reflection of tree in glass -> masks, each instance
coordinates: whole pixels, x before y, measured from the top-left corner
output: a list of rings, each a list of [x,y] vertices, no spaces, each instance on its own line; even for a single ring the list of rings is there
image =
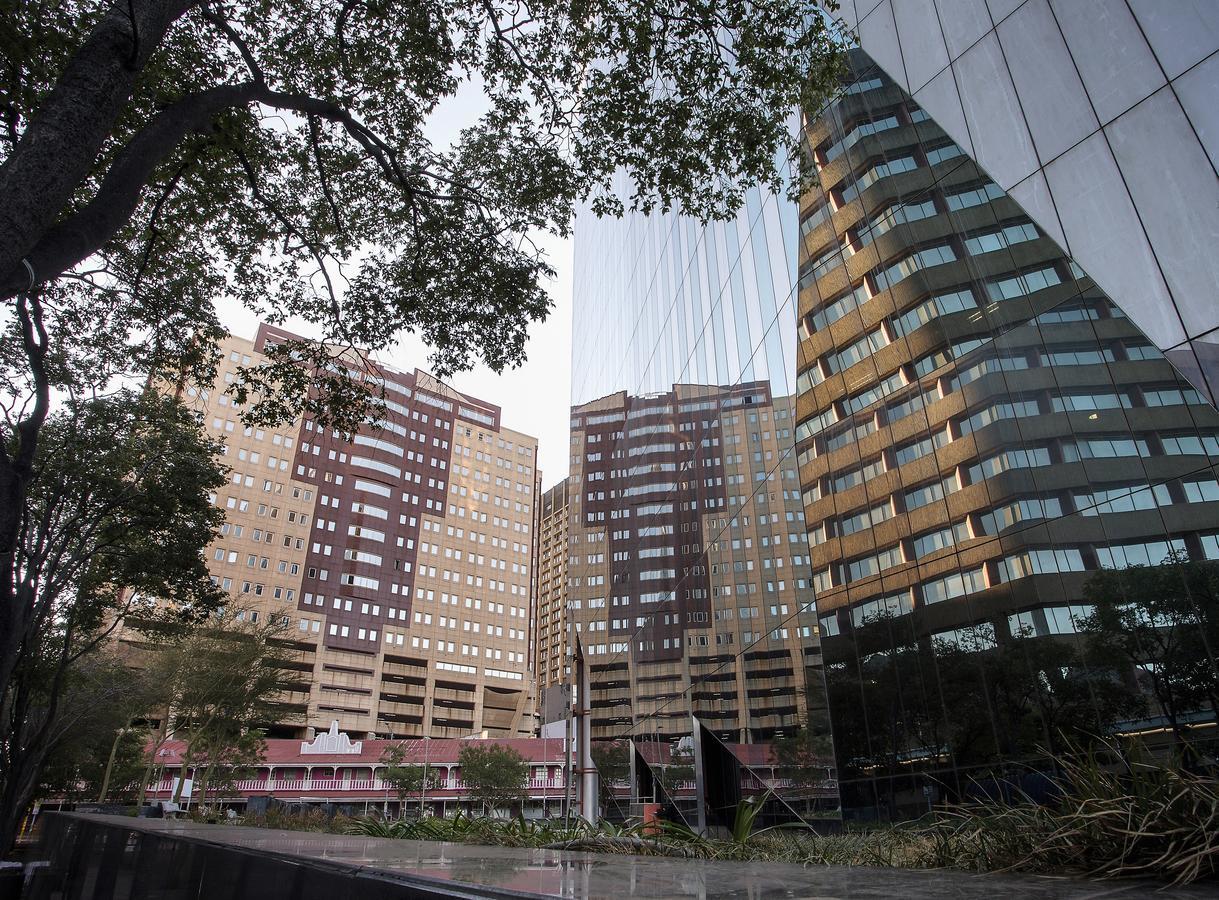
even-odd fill
[[[694,781],[694,775],[693,754],[691,750],[677,745],[672,745],[668,759],[655,767],[659,780],[665,789],[671,793],[686,786]]]
[[[833,763],[833,744],[829,733],[821,733],[805,724],[796,731],[776,738],[772,741],[772,753],[776,766],[776,776],[791,782],[792,786],[800,788],[821,786],[831,775]]]
[[[934,635],[917,634],[911,617],[885,611],[856,624],[853,634],[857,654],[850,661],[834,661],[826,665],[827,692],[835,717],[839,770],[843,779],[901,778],[919,771],[933,771],[951,794],[962,785],[953,785],[953,768],[966,780],[986,777],[988,772],[1010,762],[1043,760],[1045,751],[1056,753],[1092,743],[1114,721],[1140,714],[1143,702],[1108,668],[1099,667],[1086,656],[1079,640],[1069,635],[1035,636],[1031,630],[1018,629],[1008,637],[1000,634],[994,623],[985,622]]]
[[[607,806],[615,801],[615,788],[627,783],[630,775],[629,746],[628,741],[602,741],[593,743],[590,749],[592,760],[599,773],[600,794],[602,805]]]
[[[1189,759],[1187,725],[1201,713],[1212,722],[1219,705],[1219,671],[1215,655],[1219,645],[1219,610],[1216,599],[1219,586],[1219,563],[1191,560],[1184,551],[1173,551],[1161,564],[1099,570],[1089,580],[1083,593],[1093,612],[1075,622],[1077,629],[1087,637],[1087,652],[1093,665],[1110,669],[1116,676],[1139,686],[1150,695],[1167,724],[1178,753]]]

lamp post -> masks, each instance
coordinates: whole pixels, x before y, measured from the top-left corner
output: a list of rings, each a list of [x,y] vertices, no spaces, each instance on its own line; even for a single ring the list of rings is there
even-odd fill
[[[422,819],[424,815],[425,802],[428,776],[428,766],[430,743],[430,737],[424,734],[423,738],[425,750],[425,756],[420,796],[419,818]]]

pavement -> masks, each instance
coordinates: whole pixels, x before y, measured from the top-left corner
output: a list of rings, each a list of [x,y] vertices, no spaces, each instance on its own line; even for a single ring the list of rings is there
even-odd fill
[[[601,898],[697,898],[703,900],[859,900],[863,898],[900,898],[904,900],[1105,900],[1149,898],[1156,900],[1194,900],[1219,897],[1219,885],[1173,889],[1156,883],[882,868],[834,866],[803,866],[785,863],[698,860],[531,849],[306,833],[228,825],[204,825],[187,822],[92,815],[81,818],[218,848],[227,847],[288,862],[329,865],[368,877],[384,872],[392,879],[427,883],[465,895],[468,887],[481,896],[572,898],[578,900]]]

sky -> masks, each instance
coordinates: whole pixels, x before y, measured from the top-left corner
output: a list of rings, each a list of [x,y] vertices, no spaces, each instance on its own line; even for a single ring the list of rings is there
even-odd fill
[[[572,241],[547,235],[535,236],[557,275],[544,285],[555,304],[548,319],[530,328],[526,364],[498,375],[483,366],[447,379],[454,389],[502,407],[501,421],[504,426],[539,439],[538,463],[545,489],[568,475],[571,344],[572,275]],[[436,147],[444,147],[453,142],[461,128],[474,123],[486,107],[480,87],[468,82],[432,116],[426,131]],[[414,335],[405,335],[391,351],[377,355],[379,360],[397,370],[427,369],[428,346]],[[237,336],[254,337],[259,318],[234,301],[222,301],[216,304],[221,323]],[[300,320],[288,320],[283,327],[307,337],[317,337],[319,333]]]

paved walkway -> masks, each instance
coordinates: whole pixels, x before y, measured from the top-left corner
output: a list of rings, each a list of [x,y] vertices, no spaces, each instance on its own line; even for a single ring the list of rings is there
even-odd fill
[[[491,890],[488,894],[574,898],[698,898],[702,900],[797,900],[896,898],[903,900],[1103,900],[1144,898],[1175,900],[1219,897],[1219,887],[1164,889],[1146,883],[1081,881],[1072,879],[835,866],[804,867],[781,863],[714,861],[522,849],[460,844],[354,837],[244,827],[91,815],[94,820],[215,846],[238,847],[265,856],[323,861],[348,869],[374,870]]]

